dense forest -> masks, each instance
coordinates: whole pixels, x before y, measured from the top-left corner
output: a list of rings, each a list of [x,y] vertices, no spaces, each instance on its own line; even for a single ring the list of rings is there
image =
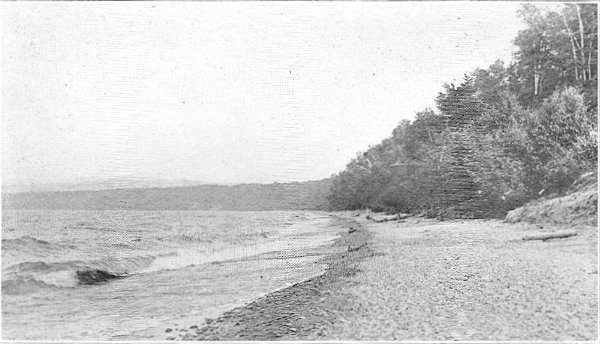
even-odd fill
[[[564,193],[577,178],[585,172],[597,170],[597,4],[563,4],[556,12],[529,4],[523,5],[518,14],[527,26],[514,40],[517,50],[510,65],[499,61],[485,69],[478,69],[467,74],[459,84],[447,84],[435,100],[438,109],[426,109],[416,114],[414,121],[402,121],[393,131],[391,136],[353,159],[342,172],[333,177],[329,200],[333,209],[370,209],[445,217],[475,218],[504,216],[507,211],[535,198]]]

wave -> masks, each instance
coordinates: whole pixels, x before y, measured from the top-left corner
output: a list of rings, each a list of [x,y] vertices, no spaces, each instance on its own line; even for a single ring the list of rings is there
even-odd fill
[[[112,258],[87,262],[83,261],[49,262],[38,261],[20,263],[4,269],[2,279],[2,291],[11,294],[29,293],[48,288],[73,288],[84,285],[91,285],[107,283],[113,280],[127,277],[141,272],[149,266],[160,255],[141,256]]]
[[[72,244],[62,243],[55,243],[40,239],[25,235],[21,237],[9,239],[2,239],[2,250],[6,252],[25,254],[32,256],[50,254],[64,254],[65,250],[71,250],[76,249],[76,246]]]
[[[3,280],[1,288],[3,295],[8,295],[29,294],[37,291],[41,289],[50,289],[60,287],[55,285],[44,282],[39,280],[28,278],[19,278],[12,280]]]
[[[53,245],[50,242],[43,240],[31,237],[26,235],[18,238],[8,239],[2,239],[2,244],[3,248],[18,246],[49,246]]]
[[[80,285],[93,285],[106,283],[114,279],[128,277],[125,275],[115,275],[105,271],[99,270],[82,270],[80,271],[58,271],[36,276],[20,277],[13,279],[3,279],[2,284],[2,293],[10,295],[21,294],[29,294],[44,289],[69,288],[74,288]]]
[[[2,291],[8,294],[26,294],[51,288],[74,288],[107,283],[134,275],[152,273],[168,270],[175,270],[220,261],[225,261],[262,253],[275,249],[275,243],[266,242],[268,237],[265,231],[251,233],[244,233],[233,238],[238,240],[217,240],[218,235],[209,233],[178,233],[167,237],[147,238],[136,240],[129,239],[118,242],[105,242],[92,249],[90,253],[98,258],[88,258],[83,252],[88,251],[87,242],[78,244],[79,249],[72,249],[65,243],[57,243],[26,236],[13,239],[2,239],[3,249],[15,255],[16,264],[2,267]],[[144,253],[143,247],[162,248],[162,253]],[[256,239],[247,237],[257,237],[261,243],[247,246],[242,244]],[[103,257],[104,253],[98,256],[98,252],[110,252],[119,256]]]

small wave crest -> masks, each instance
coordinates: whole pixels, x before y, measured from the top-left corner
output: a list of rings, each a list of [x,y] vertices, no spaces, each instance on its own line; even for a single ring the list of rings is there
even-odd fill
[[[29,294],[37,291],[41,289],[55,288],[60,287],[50,284],[46,283],[42,281],[30,278],[16,278],[18,279],[3,280],[1,288],[3,295],[8,295]]]
[[[9,277],[3,277],[2,282],[2,292],[9,294],[22,294],[34,292],[41,289],[54,288],[73,288],[77,286],[78,282],[74,271],[62,270],[63,271],[58,270],[56,271],[48,271],[47,273],[37,274],[14,275]]]
[[[51,246],[51,243],[47,241],[35,238],[26,235],[21,237],[9,239],[2,239],[2,245],[4,249],[8,248],[24,246]]]
[[[8,252],[12,254],[24,254],[28,256],[32,256],[54,254],[64,254],[66,250],[71,250],[76,248],[76,246],[65,243],[55,243],[26,235],[21,237],[6,239],[7,238],[2,239],[2,249],[4,252]]]
[[[185,244],[197,243],[204,244],[209,244],[214,242],[214,239],[206,236],[202,236],[193,234],[179,234],[174,237],[170,239],[174,241]]]

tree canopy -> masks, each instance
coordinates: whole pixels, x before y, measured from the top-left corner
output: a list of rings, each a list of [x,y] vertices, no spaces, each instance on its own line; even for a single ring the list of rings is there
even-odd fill
[[[334,176],[329,198],[331,206],[337,209],[371,208],[377,210],[415,213],[446,217],[482,217],[499,216],[533,198],[552,193],[564,193],[580,174],[589,170],[597,170],[597,6],[593,4],[573,4],[564,4],[558,11],[548,11],[531,4],[522,5],[519,15],[528,27],[519,32],[513,43],[519,48],[511,65],[498,61],[487,68],[468,73],[458,85],[446,84],[436,99],[437,109],[427,109],[417,113],[413,121],[403,121],[392,131],[392,136],[353,159],[342,172]]]

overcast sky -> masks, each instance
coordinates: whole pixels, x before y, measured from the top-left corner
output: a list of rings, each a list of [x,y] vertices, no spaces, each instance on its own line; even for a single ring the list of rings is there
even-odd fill
[[[219,183],[304,181],[324,178],[342,170],[353,156],[386,138],[401,119],[412,119],[417,111],[434,106],[434,99],[444,83],[456,80],[477,67],[486,67],[498,59],[508,61],[514,51],[511,42],[522,25],[515,15],[519,4],[502,2],[417,3],[295,3],[94,2],[2,3],[2,11],[2,179],[5,184],[40,184],[52,182],[76,182],[117,178],[185,179]]]

